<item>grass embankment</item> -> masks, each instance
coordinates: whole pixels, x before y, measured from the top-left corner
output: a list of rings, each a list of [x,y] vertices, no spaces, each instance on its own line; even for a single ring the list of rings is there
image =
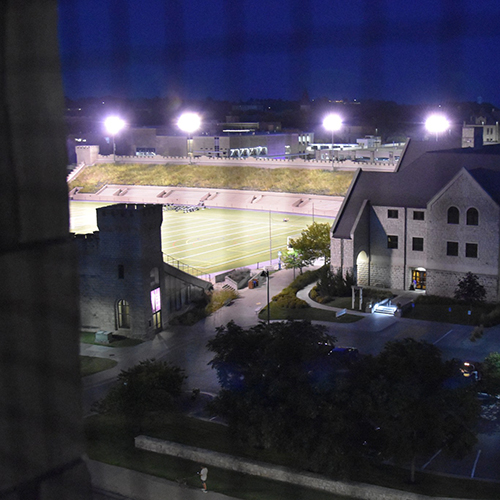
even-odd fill
[[[117,365],[116,361],[111,359],[89,356],[80,356],[80,373],[82,377],[88,376],[112,368]],[[109,347],[128,347],[137,345],[143,342],[142,340],[129,338],[117,335],[112,335],[112,342],[108,344],[104,344],[95,342],[95,332],[80,332],[80,342],[88,344],[99,345]]]
[[[306,169],[291,169],[283,168],[271,169],[241,166],[159,165],[129,164],[121,164],[101,164],[87,167],[70,184],[68,188],[81,187],[83,192],[93,193],[107,184],[175,186],[183,187],[212,188],[312,194],[338,196],[345,196],[353,176],[353,172],[334,172],[326,170]]]
[[[85,356],[80,356],[80,371],[81,377],[87,376],[103,371],[113,368],[117,365],[117,361],[104,358]]]
[[[179,415],[171,415],[144,420],[138,425],[120,416],[91,416],[84,421],[87,440],[87,453],[91,459],[150,474],[170,480],[184,483],[189,487],[200,488],[200,483],[196,473],[199,469],[199,464],[178,458],[135,449],[134,437],[140,434],[243,457],[269,463],[293,467],[290,457],[239,445],[226,426]],[[500,484],[419,473],[416,477],[417,484],[408,485],[408,471],[387,466],[380,466],[364,472],[353,474],[349,479],[353,481],[387,487],[426,495],[478,499],[498,499]],[[284,498],[306,498],[310,500],[338,500],[344,497],[259,478],[210,466],[208,488],[236,498],[267,500],[276,500]]]

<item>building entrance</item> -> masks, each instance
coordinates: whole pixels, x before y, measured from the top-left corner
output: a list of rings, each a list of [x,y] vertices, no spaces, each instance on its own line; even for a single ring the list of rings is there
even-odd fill
[[[426,271],[421,269],[414,269],[412,272],[412,283],[415,289],[420,290],[425,290],[426,288]]]

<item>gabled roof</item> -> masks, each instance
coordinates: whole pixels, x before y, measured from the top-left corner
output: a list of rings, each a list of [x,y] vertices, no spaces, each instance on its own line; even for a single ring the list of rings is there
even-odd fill
[[[465,148],[429,151],[424,148],[422,154],[418,155],[418,150],[422,151],[419,142],[413,149],[410,142],[397,172],[372,172],[362,171],[356,176],[332,229],[333,236],[339,238],[350,238],[354,222],[364,201],[368,200],[372,205],[413,208],[425,208],[429,200],[449,182],[462,168],[466,168],[477,181],[496,202],[500,203],[500,145],[485,146],[479,149]]]

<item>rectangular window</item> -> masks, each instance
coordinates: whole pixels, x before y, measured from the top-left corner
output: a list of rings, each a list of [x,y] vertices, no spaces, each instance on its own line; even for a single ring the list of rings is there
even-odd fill
[[[458,256],[458,242],[447,242],[447,255],[450,256]]]
[[[124,265],[118,265],[118,279],[124,279]]]
[[[397,249],[398,247],[398,236],[392,235],[388,235],[387,238],[387,248],[393,249]]]
[[[424,212],[422,211],[414,211],[413,214],[413,220],[418,220],[423,221],[424,219]]]
[[[414,237],[412,240],[412,250],[415,251],[423,251],[424,241],[424,239],[420,237]]]
[[[160,287],[150,291],[152,310],[152,312],[155,313],[161,310],[161,294]]]
[[[474,243],[466,243],[465,248],[465,256],[469,258],[477,258],[478,254],[478,245]]]
[[[398,219],[398,210],[393,209],[389,209],[388,212],[388,218],[397,219]]]

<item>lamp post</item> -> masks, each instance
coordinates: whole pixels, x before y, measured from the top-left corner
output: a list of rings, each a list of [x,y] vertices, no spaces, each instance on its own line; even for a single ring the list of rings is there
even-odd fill
[[[120,132],[125,126],[125,121],[120,118],[116,116],[111,116],[105,119],[104,124],[108,133],[112,136],[113,146],[113,163],[115,163],[116,153],[116,149],[115,138],[116,134]]]
[[[435,114],[428,117],[425,123],[425,126],[428,131],[432,133],[435,133],[436,141],[438,141],[438,134],[446,131],[450,128],[450,124],[446,117],[438,114]]]
[[[192,147],[192,138],[190,142],[190,137],[193,132],[199,129],[201,123],[201,119],[198,114],[191,112],[186,112],[181,115],[178,120],[177,124],[179,128],[183,131],[187,133],[187,153],[189,158],[189,162],[191,163],[193,154]]]
[[[324,118],[323,123],[324,128],[332,133],[332,168],[334,171],[334,132],[339,130],[342,126],[342,120],[340,116],[336,114],[329,114]]]

